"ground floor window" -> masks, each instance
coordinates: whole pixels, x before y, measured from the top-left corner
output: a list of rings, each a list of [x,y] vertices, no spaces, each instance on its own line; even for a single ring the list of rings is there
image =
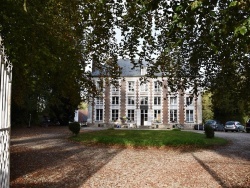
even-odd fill
[[[161,110],[154,110],[154,121],[160,123],[161,121]]]
[[[119,110],[115,109],[113,109],[112,112],[112,121],[114,121],[118,120],[119,114]]]
[[[133,110],[128,110],[127,112],[127,116],[129,121],[134,121],[135,113],[135,111]]]
[[[177,110],[173,109],[170,109],[170,122],[177,122]]]
[[[186,122],[194,122],[194,115],[193,110],[186,110]]]
[[[102,121],[103,119],[103,109],[96,109],[96,121]]]

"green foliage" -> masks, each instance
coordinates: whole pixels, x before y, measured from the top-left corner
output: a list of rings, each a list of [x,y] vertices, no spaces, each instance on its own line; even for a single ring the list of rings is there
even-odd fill
[[[214,131],[212,127],[208,125],[204,127],[206,138],[214,138]]]
[[[207,139],[202,134],[184,131],[148,130],[115,130],[111,129],[109,130],[98,131],[90,132],[86,132],[83,134],[78,135],[78,137],[72,137],[71,139],[76,141],[81,142],[88,144],[98,144],[98,143],[110,145],[117,145],[133,147],[163,147],[167,146],[180,147],[187,146],[193,148],[205,148],[211,146],[227,144],[227,140],[221,138]]]
[[[76,136],[79,134],[80,130],[80,124],[77,122],[72,122],[74,123],[70,123],[69,126],[69,130]]]
[[[35,1],[3,0],[0,7],[0,31],[10,60],[13,64],[13,85],[12,100],[19,109],[27,107],[26,112],[35,111],[42,112],[45,106],[50,114],[57,114],[58,118],[66,115],[68,110],[76,109],[81,100],[80,91],[84,90],[86,100],[99,92],[91,80],[89,72],[85,72],[85,68],[94,62],[95,67],[100,70],[102,78],[108,75],[114,79],[120,77],[121,71],[116,63],[118,56],[130,59],[138,68],[142,60],[150,61],[153,65],[149,67],[147,77],[154,77],[160,70],[163,77],[168,77],[167,86],[174,91],[191,87],[196,94],[199,88],[212,88],[211,92],[217,95],[225,95],[224,103],[219,106],[229,111],[236,100],[241,104],[237,106],[239,113],[246,114],[250,112],[249,107],[250,97],[249,93],[250,75],[249,59],[250,39],[250,23],[249,19],[250,5],[249,0],[245,1],[189,1],[185,0],[169,1],[158,0],[150,1],[100,1],[96,0],[90,1],[69,1],[65,0],[53,1]],[[59,114],[62,105],[67,110]],[[232,86],[235,88],[224,90],[225,86]],[[135,63],[134,59],[139,57],[139,62]],[[116,34],[120,35],[117,43]]]
[[[213,109],[212,107],[211,94],[212,96],[211,92],[207,91],[202,95],[202,114],[203,122],[204,122],[209,119],[213,119],[214,117]]]

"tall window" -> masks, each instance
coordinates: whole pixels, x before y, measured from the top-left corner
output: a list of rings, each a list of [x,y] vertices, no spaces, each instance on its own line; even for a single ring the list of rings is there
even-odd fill
[[[133,81],[128,81],[128,91],[130,92],[134,92],[135,91],[134,87],[135,89],[134,85],[135,87],[135,82]]]
[[[118,119],[119,115],[119,110],[115,109],[113,109],[112,112],[112,121],[116,121]]]
[[[147,74],[147,67],[143,66],[141,68],[141,75],[143,75]]]
[[[193,110],[186,110],[186,122],[194,122],[194,117]]]
[[[140,86],[140,90],[143,92],[147,92],[148,90],[148,83],[142,83]]]
[[[114,105],[118,105],[119,103],[119,97],[112,97],[112,104]]]
[[[154,84],[154,91],[156,92],[160,92],[161,90],[161,86],[159,82],[157,81],[155,81]]]
[[[154,105],[161,105],[161,97],[154,97]]]
[[[144,121],[148,121],[148,110],[141,110],[141,114],[144,118]]]
[[[171,109],[170,110],[170,122],[177,122],[177,110]]]
[[[177,103],[177,97],[170,97],[170,105],[176,105]]]
[[[141,105],[147,105],[148,103],[148,97],[141,97]]]
[[[111,85],[111,90],[112,92],[116,92],[119,91],[119,87],[118,82],[113,85]]]
[[[129,96],[128,99],[128,105],[134,105],[135,104],[135,100],[133,96]]]
[[[154,110],[154,121],[160,123],[161,121],[161,110]]]
[[[103,109],[96,109],[96,121],[102,121],[103,119]]]
[[[99,97],[97,97],[96,100],[96,105],[103,105],[103,98]]]
[[[186,105],[188,106],[193,104],[193,97],[186,97]]]
[[[128,120],[130,121],[134,121],[135,114],[134,110],[128,110],[127,112]]]

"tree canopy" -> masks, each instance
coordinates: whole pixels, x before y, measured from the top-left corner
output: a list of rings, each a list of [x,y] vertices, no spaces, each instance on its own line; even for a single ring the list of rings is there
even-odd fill
[[[115,78],[119,77],[119,72],[115,63],[118,58],[129,58],[136,66],[140,66],[140,60],[137,64],[133,59],[146,60],[152,64],[148,69],[147,77],[154,77],[155,72],[161,72],[163,77],[168,77],[168,86],[174,90],[192,87],[196,93],[201,88],[208,88],[220,95],[233,92],[232,96],[236,99],[245,113],[250,100],[249,88],[250,82],[249,50],[250,46],[250,0],[177,0],[173,1],[159,0],[80,0],[76,1],[62,0],[58,1],[52,0],[47,1],[31,0],[4,0],[0,9],[0,30],[11,61],[14,65],[13,72],[13,104],[19,109],[29,108],[36,111],[44,102],[54,113],[63,106],[70,111],[69,106],[76,108],[80,101],[80,91],[82,90],[89,95],[95,91],[94,86],[90,79],[90,74],[84,70],[93,60],[97,68],[110,70],[110,75]],[[216,97],[225,102],[223,97]]]

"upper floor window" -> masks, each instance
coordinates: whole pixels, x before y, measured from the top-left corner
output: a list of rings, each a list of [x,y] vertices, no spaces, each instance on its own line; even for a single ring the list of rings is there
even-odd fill
[[[130,92],[134,92],[135,91],[134,87],[135,89],[135,82],[133,81],[128,81],[128,91]]]
[[[148,103],[148,97],[141,97],[141,101],[140,99],[141,103],[141,105],[147,105]]]
[[[186,97],[186,105],[188,106],[193,104],[193,97]]]
[[[157,81],[155,81],[154,84],[154,91],[156,92],[160,92],[161,90],[161,84]]]
[[[119,90],[119,86],[118,81],[116,84],[112,84],[111,87],[111,91],[114,92],[118,92]]]
[[[154,105],[161,105],[161,97],[154,97]]]
[[[134,97],[130,96],[128,98],[128,105],[134,105],[135,104],[135,100]]]
[[[176,105],[177,103],[177,97],[170,97],[170,105]]]
[[[147,74],[147,67],[143,66],[141,68],[141,75],[143,75]]]
[[[112,104],[116,105],[119,104],[119,97],[112,97]]]
[[[145,92],[149,91],[148,90],[148,83],[142,83],[140,86],[140,91]]]
[[[96,100],[96,105],[103,105],[103,98],[99,97],[97,97]]]

